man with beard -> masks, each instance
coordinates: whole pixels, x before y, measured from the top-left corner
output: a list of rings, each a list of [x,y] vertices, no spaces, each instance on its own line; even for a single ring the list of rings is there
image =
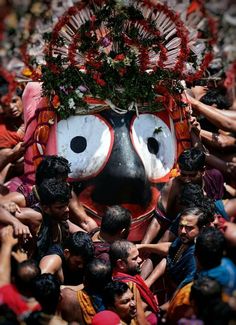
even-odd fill
[[[141,271],[141,264],[142,260],[139,256],[139,252],[135,245],[129,241],[123,240],[119,241],[119,240],[113,243],[110,248],[110,259],[113,272],[113,280],[124,282],[128,284],[132,292],[137,288],[143,303],[143,307],[145,311],[145,316],[147,321],[151,324],[157,324],[157,317],[158,307],[157,302],[153,294],[146,284],[142,277],[139,275]]]
[[[172,288],[174,292],[177,287],[182,287],[184,283],[187,283],[189,277],[192,278],[196,270],[196,264],[194,256],[195,245],[195,241],[200,232],[202,228],[210,225],[209,216],[203,211],[199,208],[195,207],[186,209],[181,213],[180,218],[178,230],[178,237],[171,245],[167,257],[166,264],[166,268],[168,279],[168,283]]]

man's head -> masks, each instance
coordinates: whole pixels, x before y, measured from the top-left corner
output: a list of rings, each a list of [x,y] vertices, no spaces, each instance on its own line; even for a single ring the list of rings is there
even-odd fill
[[[197,207],[204,211],[207,216],[208,216],[209,222],[214,222],[215,216],[215,209],[214,200],[210,198],[205,196],[202,188],[200,185],[191,183],[187,183],[181,190],[179,201],[180,206],[184,209]]]
[[[38,187],[44,179],[57,178],[57,179],[66,180],[68,177],[69,172],[70,174],[70,165],[68,161],[68,160],[61,156],[52,155],[50,156],[45,156],[38,166],[36,171],[35,178],[36,176],[35,182]]]
[[[223,255],[225,247],[225,240],[224,236],[221,231],[213,227],[208,227],[203,229],[201,233],[198,237],[196,241],[195,250],[195,256],[197,261],[197,265],[199,269],[208,270],[216,267],[220,265]]]
[[[210,225],[210,223],[208,215],[202,210],[200,208],[194,207],[195,208],[190,208],[186,209],[181,213],[180,218],[178,231],[178,235],[181,240],[183,244],[192,244],[195,240],[195,239],[199,234],[202,228],[206,226]]]
[[[102,216],[101,229],[101,233],[104,233],[109,235],[110,236],[114,236],[114,238],[119,239],[127,239],[129,232],[131,224],[131,216],[130,212],[126,209],[120,206],[116,205],[108,207],[107,208],[103,217]]]
[[[11,86],[7,80],[1,76],[0,77],[0,104],[2,111],[6,117],[12,119],[17,118],[21,116],[23,111],[23,105],[21,97],[22,95],[22,89],[19,87],[15,88],[15,84],[14,87],[14,91]],[[6,100],[6,99],[7,97],[10,97]]]
[[[55,220],[60,221],[67,220],[69,216],[69,210],[68,206],[71,195],[71,188],[69,184],[64,181],[57,179],[45,179],[38,187],[37,189],[40,200],[40,203],[45,213],[53,217]]]
[[[223,93],[222,92],[220,89],[211,89],[207,91],[204,96],[201,97],[200,101],[205,104],[208,105],[213,106],[219,109],[229,109],[231,105],[229,98],[228,99],[227,94]]]
[[[101,260],[97,259],[92,259],[86,266],[84,274],[84,284],[85,288],[89,289],[90,292],[97,293],[102,293],[107,283],[111,281],[111,275],[112,277],[110,265],[107,264]]]
[[[130,275],[135,275],[140,273],[141,272],[141,268],[140,266],[142,261],[140,257],[139,256],[139,252],[135,245],[132,243],[128,241],[124,240],[118,240],[113,243],[110,248],[110,259],[112,268],[124,273],[126,273]]]
[[[120,316],[121,320],[129,324],[133,318],[135,318],[137,314],[136,303],[134,299],[134,295],[133,294],[126,283],[121,282],[117,281],[112,281],[105,287],[104,292],[104,301],[105,305],[108,309],[112,310],[118,314]]]
[[[187,87],[191,89],[191,95],[197,99],[198,100],[207,92],[209,88],[208,87],[208,80],[206,79],[200,79],[196,80],[191,83],[187,83]]]
[[[212,312],[215,304],[219,304],[222,300],[222,288],[220,284],[214,279],[207,277],[200,277],[195,280],[194,280],[193,284],[191,288],[190,297],[190,301],[195,310],[195,312],[199,317],[204,318],[205,318],[211,309]],[[211,323],[214,324],[214,320],[212,323],[212,317],[210,317],[211,321],[211,322],[205,324],[209,324]],[[223,324],[228,324],[228,321]]]
[[[44,273],[37,277],[34,282],[33,287],[34,296],[36,299],[40,304],[42,308],[42,311],[47,314],[55,314],[60,297],[60,283],[57,278],[53,275],[48,273]]]
[[[3,111],[5,116],[12,119],[17,118],[21,116],[23,112],[23,105],[21,97],[16,94],[13,96],[12,97],[10,103],[6,104],[2,104]]]
[[[87,233],[79,231],[78,232],[71,234],[70,235],[66,240],[63,247],[64,247],[64,255],[68,266],[71,271],[75,271],[79,269],[84,269],[84,268],[88,262],[89,262],[93,259],[94,255],[94,248],[93,243],[90,236]]]
[[[187,183],[191,182],[193,183],[197,183],[201,182],[202,178],[202,175],[204,171],[206,157],[204,152],[197,148],[192,148],[187,150],[186,150],[181,153],[178,159],[178,163],[180,171],[180,178],[182,182]]]
[[[31,297],[32,295],[32,289],[33,283],[36,277],[40,275],[41,271],[37,264],[34,260],[27,260],[18,264],[14,275],[14,282],[16,286],[20,293],[26,296]]]

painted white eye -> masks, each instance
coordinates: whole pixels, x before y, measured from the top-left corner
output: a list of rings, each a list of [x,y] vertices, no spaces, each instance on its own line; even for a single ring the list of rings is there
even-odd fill
[[[146,172],[148,177],[150,181],[154,182],[163,177],[166,176],[173,166],[175,161],[176,153],[176,145],[174,136],[170,129],[164,121],[156,115],[152,114],[145,113],[140,115],[139,117],[135,117],[131,125],[131,137],[133,144],[145,167]]]
[[[59,121],[57,127],[57,150],[58,154],[66,158],[71,164],[71,174],[68,176],[73,180],[83,179],[93,177],[100,173],[106,164],[111,152],[114,140],[113,130],[109,124],[99,116],[95,115],[88,115],[84,116],[72,116],[65,120]]]

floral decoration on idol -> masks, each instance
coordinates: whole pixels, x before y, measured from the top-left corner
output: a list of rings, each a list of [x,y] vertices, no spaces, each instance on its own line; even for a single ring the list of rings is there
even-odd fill
[[[204,2],[201,0],[195,0],[190,3],[187,9],[185,23],[188,28],[189,32],[189,41],[190,55],[186,64],[185,79],[187,81],[192,81],[201,78],[213,59],[213,46],[216,44],[218,32],[217,23],[216,19],[205,9]]]
[[[213,47],[216,43],[218,33],[217,29],[217,22],[216,17],[212,15],[206,10],[205,6],[206,2],[201,0],[165,0],[161,1],[157,0],[151,0],[154,2],[164,2],[173,10],[178,13],[181,19],[186,27],[188,31],[188,41],[189,55],[187,60],[185,64],[184,77],[185,80],[190,82],[197,79],[202,77],[205,71],[211,62],[213,58]]]
[[[180,82],[183,77],[186,64],[189,54],[188,37],[189,33],[178,14],[166,5],[158,3],[154,4],[148,0],[136,1],[132,0],[122,1],[101,1],[95,1],[79,2],[67,10],[64,15],[60,17],[52,32],[44,35],[47,45],[47,50],[45,57],[47,64],[42,67],[43,92],[50,100],[53,106],[63,119],[73,114],[85,114],[106,108],[110,108],[121,114],[130,110],[139,111],[149,111],[161,109],[170,109],[169,102],[163,99],[168,95],[175,104],[170,107],[178,107],[181,102],[181,93],[183,88]]]
[[[30,5],[28,9],[27,14],[23,16],[20,22],[24,27],[21,33],[21,43],[19,47],[21,53],[21,57],[26,66],[26,67],[23,71],[23,75],[33,80],[40,80],[41,76],[41,65],[45,64],[44,55],[45,41],[43,37],[44,33],[51,32],[58,19],[67,9],[73,5],[75,1],[69,0],[59,1],[61,0],[47,0],[43,2],[38,0],[34,0]]]

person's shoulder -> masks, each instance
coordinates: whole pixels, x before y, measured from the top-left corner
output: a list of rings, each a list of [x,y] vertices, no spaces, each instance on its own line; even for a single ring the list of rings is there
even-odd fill
[[[50,255],[54,255],[58,256],[62,259],[64,258],[63,249],[61,245],[59,244],[55,244],[51,246],[47,252],[46,256],[47,254],[47,256]]]
[[[231,268],[234,272],[235,274],[236,272],[236,266],[231,259],[227,258],[228,257],[223,257],[221,262],[221,266],[223,266],[227,268]]]

